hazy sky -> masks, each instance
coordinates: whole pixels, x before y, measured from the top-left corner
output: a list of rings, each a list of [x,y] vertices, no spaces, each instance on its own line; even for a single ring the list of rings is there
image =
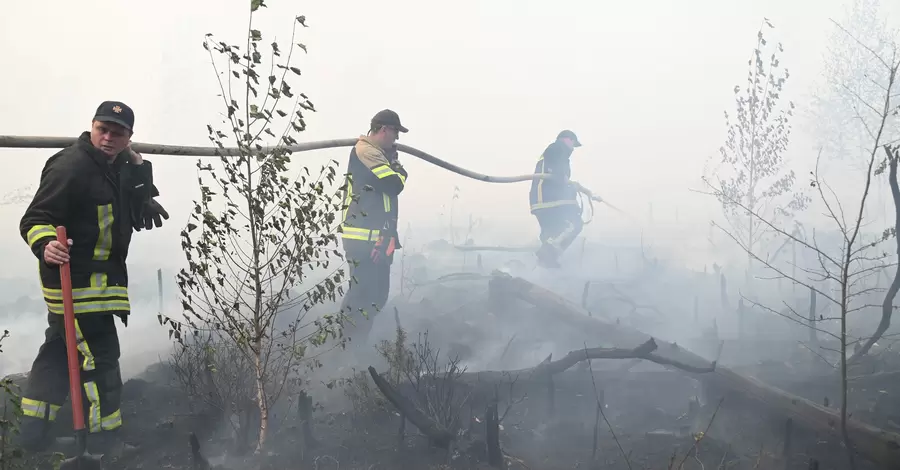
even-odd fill
[[[802,107],[820,73],[831,17],[841,18],[845,2],[834,0],[719,0],[612,2],[577,0],[464,0],[448,4],[407,0],[306,2],[270,1],[257,22],[267,39],[288,40],[293,15],[306,14],[310,28],[300,31],[310,53],[298,63],[305,75],[293,88],[307,93],[320,111],[308,117],[309,129],[299,140],[354,137],[365,131],[371,115],[387,106],[397,111],[410,131],[401,141],[485,174],[512,175],[530,172],[538,155],[563,127],[575,130],[584,144],[572,158],[575,178],[645,223],[651,203],[656,223],[645,235],[664,241],[689,232],[703,240],[709,219],[717,213],[714,201],[695,193],[706,158],[716,155],[725,133],[722,112],[733,107],[732,86],[744,82],[746,67],[763,16],[777,27],[766,35],[785,44],[783,63],[793,71],[787,93]],[[2,134],[74,136],[87,129],[95,106],[104,99],[124,100],[137,111],[135,141],[191,145],[207,145],[205,124],[216,121],[222,106],[202,39],[208,31],[231,41],[243,41],[248,0],[121,2],[47,0],[9,3],[0,19],[0,52],[7,62],[0,80]],[[491,185],[464,179],[407,156],[403,158],[411,176],[401,200],[401,225],[447,223],[439,217],[458,185],[457,224],[470,213],[485,219],[512,244],[532,244],[538,230],[527,208],[528,184]],[[186,219],[195,186],[194,160],[154,155],[155,179],[173,219],[153,237],[136,237],[134,258],[181,261],[177,235]],[[4,189],[37,184],[41,166],[52,151],[0,150],[6,164],[0,184]],[[0,254],[31,270],[30,255],[19,237],[16,226],[24,206],[0,206]],[[586,229],[587,236],[600,237],[613,226],[638,234],[642,227],[598,206],[597,221]],[[791,153],[807,171],[814,155],[812,138],[797,130]],[[345,163],[347,148],[304,154],[316,166],[331,157]]]

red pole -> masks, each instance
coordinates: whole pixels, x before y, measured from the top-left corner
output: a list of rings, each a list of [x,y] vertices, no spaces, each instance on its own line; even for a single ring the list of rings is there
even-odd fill
[[[68,262],[60,265],[61,288],[63,297],[64,318],[70,389],[70,396],[72,403],[73,421],[75,433],[85,430],[83,402],[81,387],[80,367],[78,359],[77,343],[70,266]],[[60,225],[57,229],[57,240],[68,249],[66,228]]]

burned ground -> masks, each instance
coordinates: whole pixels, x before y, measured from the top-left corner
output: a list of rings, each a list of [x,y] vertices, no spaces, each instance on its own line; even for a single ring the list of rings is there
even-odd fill
[[[703,469],[806,468],[813,459],[821,469],[847,469],[847,459],[833,421],[815,429],[765,403],[766,397],[725,389],[704,370],[716,359],[733,371],[825,407],[822,416],[832,416],[840,393],[834,370],[799,345],[796,339],[756,335],[726,338],[707,315],[693,315],[692,334],[681,334],[691,309],[673,301],[670,306],[652,294],[663,275],[643,272],[639,282],[595,283],[589,290],[576,281],[553,287],[572,304],[556,308],[548,304],[496,298],[489,284],[498,275],[483,271],[440,277],[408,287],[376,318],[376,336],[391,341],[398,319],[413,344],[427,332],[429,342],[444,360],[457,356],[464,373],[457,387],[469,399],[457,410],[461,421],[448,448],[438,445],[407,420],[384,397],[365,372],[365,366],[387,375],[390,362],[372,349],[371,360],[354,365],[363,373],[353,373],[351,355],[337,350],[308,378],[306,388],[317,405],[307,427],[298,395],[290,396],[275,408],[268,453],[258,456],[236,444],[231,418],[207,410],[182,390],[169,364],[157,364],[124,386],[125,439],[141,446],[137,452],[107,465],[107,469],[196,468],[188,436],[197,435],[201,453],[212,464],[234,469],[253,468],[372,469],[489,468],[488,409],[496,399],[499,422],[499,442],[506,468],[541,469]],[[900,430],[900,402],[892,397],[900,391],[900,356],[887,348],[853,368],[851,419],[876,426],[892,437]],[[656,358],[683,357],[688,349],[705,357],[702,363],[660,365],[649,357],[583,361],[552,375],[521,371],[590,348],[637,347],[613,330],[625,332],[637,327],[658,336]],[[55,433],[67,436],[70,416],[64,407]],[[885,462],[875,463],[857,458],[857,469],[896,468]],[[407,399],[417,392],[401,379],[397,389]],[[581,303],[585,317],[572,324],[572,314]],[[685,309],[674,319],[668,311]],[[592,320],[606,326],[591,330]],[[658,338],[681,339],[676,345]],[[679,369],[694,366],[694,373]]]

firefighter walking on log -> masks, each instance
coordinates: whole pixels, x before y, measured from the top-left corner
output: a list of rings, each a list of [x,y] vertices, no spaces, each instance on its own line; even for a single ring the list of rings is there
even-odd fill
[[[366,343],[374,318],[388,300],[390,285],[390,268],[395,250],[400,248],[397,231],[398,211],[398,195],[403,191],[408,174],[400,163],[395,145],[400,133],[409,132],[401,123],[397,113],[388,109],[379,112],[372,118],[368,134],[360,137],[350,153],[348,167],[348,179],[344,193],[344,207],[343,222],[341,226],[343,247],[348,261],[351,284],[341,306],[342,312],[351,318],[352,324],[345,327],[343,332],[356,342],[356,351]]]
[[[534,174],[553,174],[555,178],[533,180],[529,196],[531,212],[537,219],[541,230],[540,235],[541,245],[536,253],[540,267],[560,268],[558,259],[583,229],[582,210],[578,202],[577,197],[580,185],[569,180],[571,176],[570,157],[576,147],[582,145],[572,130],[564,130],[558,134],[555,141],[546,148],[535,166]]]
[[[75,144],[60,151],[47,160],[41,174],[39,188],[20,221],[20,232],[38,260],[41,285],[48,312],[48,328],[29,375],[21,403],[23,418],[18,438],[20,447],[30,451],[42,451],[51,444],[48,432],[69,392],[60,265],[70,263],[76,329],[87,429],[94,436],[91,440],[92,453],[101,453],[115,457],[127,448],[118,433],[123,423],[120,405],[122,382],[119,366],[120,347],[114,318],[118,317],[126,326],[130,308],[126,260],[133,231],[161,226],[168,213],[154,198],[159,195],[154,183],[151,163],[129,148],[134,124],[134,112],[122,102],[107,101],[98,106],[89,131],[82,133]],[[56,240],[56,226],[65,226],[69,237],[67,245]]]

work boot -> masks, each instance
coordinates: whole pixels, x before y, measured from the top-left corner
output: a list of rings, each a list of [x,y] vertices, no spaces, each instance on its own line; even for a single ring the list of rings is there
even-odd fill
[[[107,462],[120,459],[121,457],[129,455],[138,450],[137,446],[125,442],[119,429],[114,431],[105,431],[97,433],[91,433],[88,437],[88,445],[90,454],[103,456],[103,460]]]

